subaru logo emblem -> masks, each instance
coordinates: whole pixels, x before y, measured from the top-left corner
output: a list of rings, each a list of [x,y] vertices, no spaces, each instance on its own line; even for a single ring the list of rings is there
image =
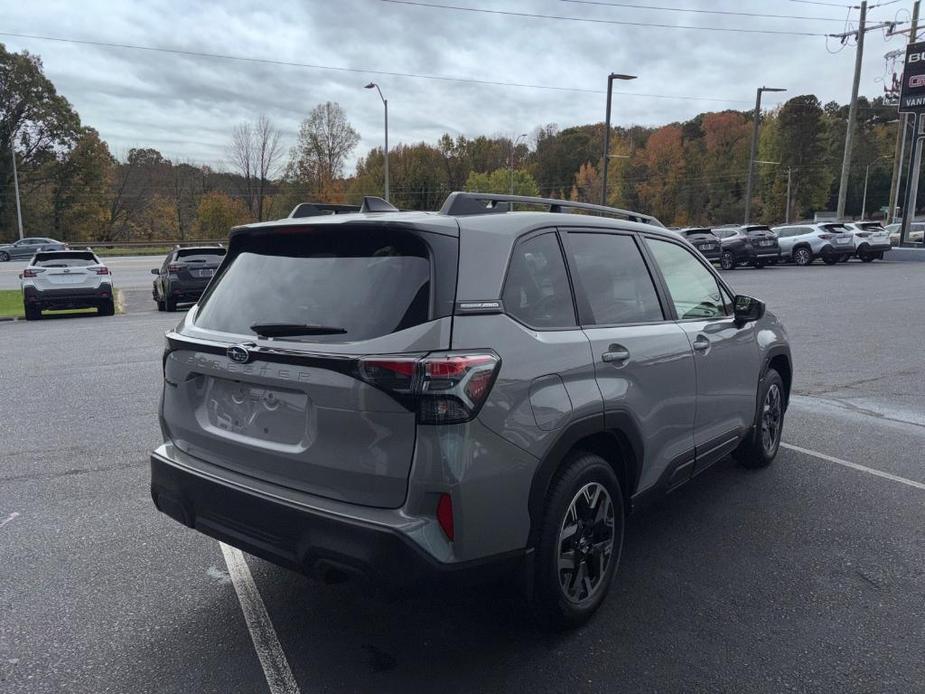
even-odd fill
[[[235,346],[228,347],[226,351],[226,356],[233,361],[240,363],[246,363],[250,361],[251,355],[250,351],[243,345],[233,345]]]

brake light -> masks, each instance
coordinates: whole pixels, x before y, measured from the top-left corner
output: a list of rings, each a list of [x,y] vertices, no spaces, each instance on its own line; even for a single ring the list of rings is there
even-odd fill
[[[825,240],[830,240],[835,237],[834,236],[833,234],[823,233],[819,235],[819,238]]]
[[[178,264],[169,264],[167,268],[168,273],[174,273],[174,274],[180,271],[183,267],[182,265]]]
[[[108,267],[104,266],[99,266],[93,269],[97,275],[109,275],[110,273]]]
[[[454,522],[453,515],[452,500],[449,494],[443,493],[440,497],[437,506],[436,514],[439,525],[449,540],[454,540]]]
[[[359,362],[359,375],[361,379],[381,389],[412,397],[420,424],[448,424],[468,421],[475,417],[487,398],[500,365],[500,359],[494,353],[432,353],[423,357],[403,357],[375,356],[362,358]]]
[[[41,270],[38,270],[30,268],[25,268],[22,274],[22,278],[36,278]]]

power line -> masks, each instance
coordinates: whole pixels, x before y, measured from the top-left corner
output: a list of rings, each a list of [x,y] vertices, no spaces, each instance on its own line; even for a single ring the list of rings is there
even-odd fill
[[[789,19],[815,21],[827,21],[840,22],[840,18],[759,13],[722,10],[710,10],[690,8],[648,5],[620,2],[611,2],[603,0],[559,0],[563,2],[575,4],[647,10],[703,14],[750,17],[759,18]]]
[[[852,5],[847,5],[843,3],[839,3],[825,2],[817,0],[789,0],[790,2],[804,4],[833,7],[843,8],[848,7],[852,7]]]
[[[355,68],[288,61],[276,59],[214,53],[143,45],[10,32],[0,32],[0,36],[83,45],[171,54],[197,58],[204,58],[342,72],[408,78],[482,85],[596,94],[605,94],[605,90],[545,84],[511,82],[419,73],[410,73],[377,69]],[[708,97],[620,91],[616,93],[637,97],[725,103],[751,103],[744,100]]]
[[[558,15],[552,15],[506,10],[498,10],[431,3],[417,2],[413,0],[379,0],[382,2],[433,9],[440,9],[507,16],[522,18],[567,21],[599,24],[672,29],[680,29],[700,31],[714,31],[730,33],[739,33],[781,35],[808,37],[821,37],[826,35],[822,33],[788,31],[784,30],[737,28],[669,24],[661,23],[589,18]]]

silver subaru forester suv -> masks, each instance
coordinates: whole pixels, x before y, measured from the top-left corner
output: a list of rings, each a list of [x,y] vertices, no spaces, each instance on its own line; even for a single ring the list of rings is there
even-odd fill
[[[517,576],[543,623],[566,628],[587,620],[604,600],[620,559],[626,518],[630,511],[680,486],[730,453],[748,468],[768,465],[777,454],[793,376],[788,339],[781,324],[757,299],[736,295],[694,247],[646,215],[580,203],[492,194],[453,193],[438,213],[399,212],[378,198],[367,198],[360,212],[254,224],[233,229],[225,258],[202,299],[166,337],[160,419],[165,442],[151,455],[151,493],[158,509],[190,527],[281,565],[330,581],[356,577],[397,589]]]

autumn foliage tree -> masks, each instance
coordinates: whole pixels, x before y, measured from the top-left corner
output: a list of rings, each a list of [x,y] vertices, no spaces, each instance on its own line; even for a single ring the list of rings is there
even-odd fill
[[[197,209],[196,231],[200,239],[221,239],[227,236],[232,227],[253,221],[245,204],[239,199],[234,198],[225,193],[217,192],[212,192],[202,196]]]

